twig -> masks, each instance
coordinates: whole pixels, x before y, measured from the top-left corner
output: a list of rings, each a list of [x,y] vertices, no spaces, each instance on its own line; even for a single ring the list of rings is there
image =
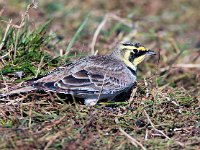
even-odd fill
[[[127,137],[132,144],[136,147],[140,146],[143,150],[147,150],[142,144],[131,136],[127,133],[120,127],[119,126],[119,131],[125,136]],[[115,122],[118,124],[119,123],[118,118],[115,118]]]
[[[163,136],[169,140],[170,139],[163,131],[159,130],[156,128],[155,127],[151,120],[150,119],[149,115],[147,113],[145,109],[144,112],[149,122],[154,130],[162,134]]]
[[[146,89],[146,98],[149,97],[149,93],[148,84],[146,78],[144,78],[144,82]]]
[[[191,62],[193,62],[197,61],[200,56],[200,49],[195,50],[197,53],[196,57],[193,58]]]
[[[131,28],[133,26],[132,22],[131,22],[126,19],[120,17],[114,14],[109,14],[109,17],[112,18],[112,19],[117,21]]]
[[[44,55],[41,59],[39,64],[37,70],[35,77],[36,79],[37,77],[40,72],[41,67],[44,59]]]
[[[129,22],[125,19],[121,18],[118,16],[114,14],[109,13],[107,14],[106,14],[101,22],[98,26],[94,34],[91,45],[90,44],[91,50],[91,54],[94,55],[95,53],[95,44],[97,40],[97,38],[100,32],[108,20],[109,18],[110,20],[110,18],[119,22],[129,27],[132,27],[133,26],[132,23]],[[133,34],[131,31],[131,35],[134,35],[136,34]]]
[[[148,140],[148,129],[146,129],[145,133],[146,131],[145,136],[145,140]]]
[[[137,87],[135,87],[132,91],[131,95],[129,99],[129,104],[130,104],[134,101],[134,97],[136,93],[137,89]]]
[[[43,137],[39,139],[39,141],[43,141],[44,140],[48,141],[48,142],[44,148],[44,150],[47,150],[52,144],[56,139],[62,136],[63,136],[63,133],[64,135],[67,131],[72,130],[70,129],[74,126],[72,125],[70,126],[65,128],[65,129],[58,132],[51,136],[44,138]]]
[[[55,126],[61,123],[66,117],[65,115],[61,117],[60,118],[55,120],[56,121],[52,121],[49,125],[45,125],[45,129],[44,127],[43,132],[45,130],[49,130],[53,128]]]
[[[5,66],[6,64],[5,60],[4,62],[4,57],[8,57],[6,56],[10,55],[11,50],[10,52],[9,50],[7,53],[2,56],[0,56],[0,59],[3,65],[2,66]],[[1,70],[2,68],[0,66],[0,68]]]
[[[140,146],[143,150],[147,150],[146,149],[142,144],[132,137],[127,133],[120,127],[119,129],[120,131],[121,132],[129,139],[132,144],[136,147]]]
[[[29,118],[28,125],[29,128],[31,128],[32,118],[32,110],[34,105],[34,101],[32,101],[30,107],[28,114]]]
[[[200,64],[176,64],[172,65],[172,68],[179,68],[177,67],[184,68],[200,68]]]
[[[10,100],[7,100],[8,102],[4,104],[6,105],[10,106],[8,105],[16,106],[14,105],[19,105],[20,102],[24,100],[24,97],[20,98],[19,98],[12,100],[8,99]]]
[[[94,55],[95,54],[95,50],[94,49],[97,38],[101,30],[107,21],[108,17],[108,13],[107,15],[105,15],[104,19],[102,21],[98,26],[94,34],[91,45],[90,48],[91,46],[91,54]]]
[[[10,51],[8,52],[2,56],[0,56],[0,60],[9,55],[10,53]]]
[[[10,28],[12,21],[12,19],[10,19],[7,25],[4,36],[0,45],[0,51],[2,49],[5,43],[5,42],[7,35],[8,32]]]
[[[21,21],[19,25],[17,26],[18,25],[14,25],[18,28],[15,38],[14,53],[14,60],[16,57],[16,55],[18,43],[18,38],[21,28],[24,27],[24,26],[26,22],[26,17],[29,21],[29,10],[32,8],[37,8],[37,2],[34,0],[32,0],[32,3],[28,5],[25,13],[21,15]]]
[[[10,86],[8,86],[6,81],[1,71],[0,73],[3,80],[3,82],[6,87],[5,86],[6,92],[8,92],[8,87]]]
[[[164,136],[167,140],[171,140],[172,139],[168,136],[162,131],[157,129],[153,123],[152,122],[149,116],[146,111],[145,109],[144,112],[146,116],[148,121],[152,127],[156,132],[158,132]],[[184,144],[178,141],[176,141],[174,142],[180,145],[180,146],[184,147]]]

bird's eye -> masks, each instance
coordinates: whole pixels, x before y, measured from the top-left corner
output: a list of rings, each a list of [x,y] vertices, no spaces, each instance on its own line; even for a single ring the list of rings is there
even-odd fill
[[[138,53],[138,49],[133,49],[134,54],[135,53]]]
[[[135,58],[135,56],[133,52],[131,52],[129,57],[129,61],[132,62]]]

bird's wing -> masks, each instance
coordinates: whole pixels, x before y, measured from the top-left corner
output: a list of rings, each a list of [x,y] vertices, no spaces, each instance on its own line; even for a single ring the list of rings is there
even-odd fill
[[[107,59],[104,55],[104,61],[97,61],[97,59],[103,59],[100,57],[96,56],[94,60],[93,56],[90,60],[90,57],[86,59],[83,59],[67,67],[62,69],[58,69],[57,71],[53,72],[45,77],[38,80],[33,84],[33,87],[49,91],[53,91],[62,93],[77,94],[92,94],[101,92],[102,93],[106,93],[104,94],[115,92],[121,90],[123,90],[132,80],[123,64],[122,64],[118,62],[112,62],[112,66],[110,63],[110,60],[106,63],[105,59]]]

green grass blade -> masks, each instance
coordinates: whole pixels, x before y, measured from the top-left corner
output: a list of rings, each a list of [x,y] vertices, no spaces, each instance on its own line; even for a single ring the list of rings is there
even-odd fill
[[[74,35],[72,39],[68,45],[66,49],[66,51],[64,57],[64,61],[66,61],[68,54],[69,53],[71,48],[76,40],[79,36],[81,32],[84,28],[88,21],[88,16],[87,16],[79,27],[75,34]]]

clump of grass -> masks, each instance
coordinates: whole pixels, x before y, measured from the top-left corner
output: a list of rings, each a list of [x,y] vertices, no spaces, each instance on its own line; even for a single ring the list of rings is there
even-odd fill
[[[28,5],[26,10],[22,15],[19,25],[13,24],[15,23],[11,20],[7,21],[1,20],[6,24],[7,24],[6,30],[0,35],[1,39],[0,40],[0,54],[2,58],[1,59],[0,63],[1,71],[0,70],[1,75],[14,75],[18,72],[22,73],[18,76],[21,77],[24,73],[27,77],[22,80],[26,80],[30,78],[36,77],[40,74],[42,75],[48,72],[45,69],[45,64],[49,63],[50,62],[52,58],[44,51],[48,48],[46,48],[52,39],[55,38],[53,35],[48,33],[49,25],[50,27],[51,20],[46,21],[42,24],[37,29],[33,30],[31,24],[30,26],[29,17],[29,11],[32,9],[36,7],[36,2],[33,1],[30,5]]]
[[[3,59],[9,63],[5,64],[1,70],[2,75],[7,74],[14,73],[20,71],[24,72],[27,76],[36,76],[38,68],[38,66],[41,60],[43,60],[43,63],[47,63],[50,59],[50,58],[44,51],[45,47],[52,38],[52,36],[47,34],[48,27],[51,21],[48,21],[42,25],[37,29],[36,30],[31,32],[29,28],[30,27],[28,21],[26,21],[25,26],[20,29],[20,33],[13,28],[10,28],[7,33],[7,37],[4,42],[4,46],[3,46],[1,51],[1,55],[5,55],[3,54],[8,53],[10,54],[3,58]],[[17,31],[18,36],[16,36],[15,37]],[[42,74],[44,73],[43,71]]]

